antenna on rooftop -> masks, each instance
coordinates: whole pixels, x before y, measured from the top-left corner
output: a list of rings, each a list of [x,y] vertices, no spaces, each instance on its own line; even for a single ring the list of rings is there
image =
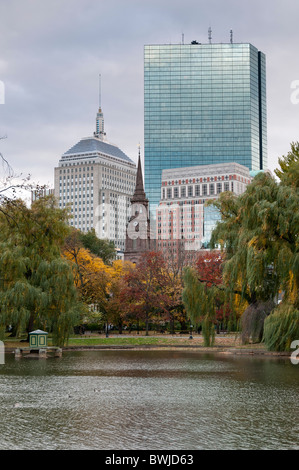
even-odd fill
[[[211,45],[212,37],[212,30],[210,26],[208,30],[208,36],[209,42]]]
[[[99,74],[99,108],[96,117],[96,130],[94,133],[95,136],[101,140],[104,140],[106,134],[104,131],[104,118],[103,113],[101,107],[101,74]]]
[[[99,108],[101,108],[101,74],[99,74]]]
[[[101,110],[102,104],[102,94],[101,90],[102,84],[102,77],[100,73],[99,74],[99,107]]]
[[[233,44],[233,31],[231,28],[230,33],[230,43]]]

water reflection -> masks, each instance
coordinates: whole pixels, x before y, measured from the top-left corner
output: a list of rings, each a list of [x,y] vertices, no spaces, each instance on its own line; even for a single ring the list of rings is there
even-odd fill
[[[288,359],[239,357],[181,351],[110,351],[64,352],[62,358],[44,360],[22,359],[18,361],[7,355],[5,365],[0,367],[0,389],[1,449],[148,449],[152,450],[239,449],[298,449],[298,381],[299,367],[292,365]]]

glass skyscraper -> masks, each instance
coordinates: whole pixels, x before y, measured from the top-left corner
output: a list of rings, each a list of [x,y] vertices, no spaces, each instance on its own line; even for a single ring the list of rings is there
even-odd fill
[[[162,170],[188,166],[235,162],[256,171],[267,168],[266,78],[265,55],[250,44],[203,44],[193,43],[172,45],[146,45],[144,51],[144,156],[145,190],[150,203],[150,210],[154,213],[160,199],[161,178]]]

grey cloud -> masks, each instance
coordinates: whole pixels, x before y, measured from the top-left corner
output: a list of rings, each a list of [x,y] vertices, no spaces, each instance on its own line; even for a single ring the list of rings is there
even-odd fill
[[[200,42],[208,42],[208,27],[212,26],[212,42],[229,42],[229,29],[233,29],[235,42],[250,42],[265,53],[267,58],[268,138],[269,168],[275,168],[279,156],[288,152],[290,142],[298,139],[298,124],[299,106],[291,103],[291,82],[299,78],[297,55],[298,34],[297,23],[299,4],[291,0],[270,0],[243,2],[233,0],[187,1],[169,0],[109,0],[52,0],[48,2],[37,0],[1,0],[0,5],[0,78],[5,84],[5,104],[0,105],[0,135],[7,134],[8,138],[2,141],[0,150],[13,165],[16,170],[32,174],[32,178],[41,182],[53,181],[53,169],[62,153],[82,137],[93,133],[98,102],[98,74],[102,74],[102,104],[108,138],[122,148],[132,159],[137,160],[137,142],[143,142],[143,45],[151,43],[180,43],[183,34],[186,43],[196,39]]]

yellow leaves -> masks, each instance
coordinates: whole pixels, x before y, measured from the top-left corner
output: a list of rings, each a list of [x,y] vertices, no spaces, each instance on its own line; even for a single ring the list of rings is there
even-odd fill
[[[102,259],[93,254],[81,245],[77,243],[70,243],[64,248],[63,256],[72,263],[76,288],[79,290],[84,301],[89,304],[95,304],[103,312],[107,311],[109,303],[113,300],[113,297],[119,289],[118,284],[128,271],[132,269],[134,265],[129,262],[124,262],[121,260],[116,260],[110,265],[105,264]]]
[[[248,248],[252,248],[253,249],[255,253],[257,253],[264,249],[267,245],[269,241],[268,234],[268,233],[265,227],[264,229],[264,233],[262,234],[257,235],[251,238],[248,242]]]
[[[254,237],[248,242],[248,246],[251,247],[255,247],[255,246],[259,240],[259,238],[260,237],[256,236]]]
[[[129,261],[115,260],[112,264],[111,271],[111,275],[114,279],[118,279],[122,277],[128,273],[129,271],[135,267],[135,265]]]
[[[288,297],[289,301],[291,304],[295,304],[297,299],[298,293],[298,288],[295,276],[294,275],[293,271],[289,271],[288,292],[289,290]]]
[[[235,294],[233,298],[233,307],[237,317],[238,318],[242,315],[248,306],[249,305],[247,301],[241,298],[243,297],[239,296],[241,295]]]

